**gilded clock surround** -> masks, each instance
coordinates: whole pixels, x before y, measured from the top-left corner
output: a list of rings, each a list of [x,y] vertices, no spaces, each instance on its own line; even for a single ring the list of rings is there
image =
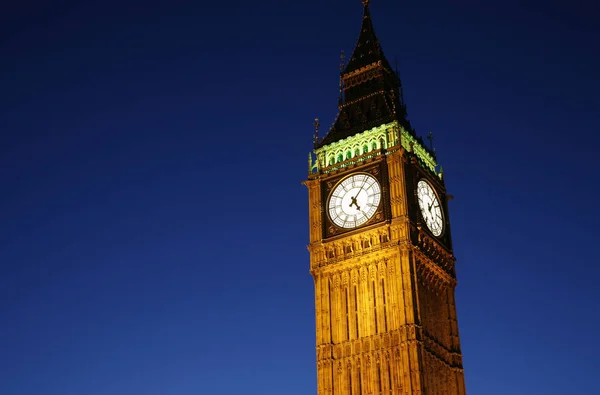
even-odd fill
[[[420,210],[422,220],[435,237],[441,236],[444,230],[444,216],[439,197],[429,182],[424,179],[420,179],[417,183],[417,198]]]
[[[400,81],[391,69],[374,34],[369,11],[369,2],[365,1],[361,33],[352,57],[342,72],[343,92],[339,114],[327,135],[317,143],[309,159],[309,174],[306,182],[309,200],[310,269],[315,285],[317,391],[319,395],[375,395],[390,394],[465,395],[465,388],[454,292],[456,285],[455,259],[453,253],[444,178],[433,151],[425,146],[407,121]],[[367,172],[377,178],[381,188],[381,202],[375,215],[366,224],[354,229],[341,229],[332,223],[326,212],[329,193],[339,180],[358,172]],[[444,232],[436,238],[424,223],[417,197],[417,182],[425,178],[437,195],[444,214]],[[384,90],[370,90],[380,85]]]
[[[381,203],[381,188],[379,183],[375,177],[368,173],[360,173],[354,172],[340,180],[332,189],[327,200],[327,211],[329,218],[337,227],[345,229],[353,229],[361,226],[369,222],[376,212]]]
[[[352,232],[370,225],[383,221],[385,216],[386,208],[388,206],[387,197],[384,191],[384,185],[382,182],[382,176],[383,172],[381,168],[380,164],[373,166],[372,164],[367,166],[351,167],[354,171],[350,173],[334,173],[328,177],[323,177],[322,197],[321,197],[323,204],[321,208],[323,221],[323,234],[329,237],[340,235],[345,233]],[[350,174],[356,173],[364,173],[368,174],[377,180],[381,189],[381,199],[380,203],[372,217],[364,224],[358,228],[348,229],[339,227],[333,222],[327,212],[327,203],[330,195],[336,185]]]

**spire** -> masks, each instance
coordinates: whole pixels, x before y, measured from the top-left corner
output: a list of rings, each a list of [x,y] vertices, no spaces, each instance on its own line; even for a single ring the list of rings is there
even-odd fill
[[[406,130],[413,131],[406,117],[406,110],[401,92],[402,86],[399,78],[384,55],[383,51],[374,31],[369,8],[370,0],[362,0],[363,8],[363,17],[359,37],[351,57],[341,72],[341,93],[339,103],[339,112],[334,123],[327,134],[317,145],[321,147],[377,126],[397,120]]]
[[[343,73],[346,74],[379,61],[382,61],[383,65],[391,69],[391,67],[384,55],[380,44],[374,31],[369,8],[370,0],[363,0],[362,3],[364,7],[363,12],[363,19],[361,27],[361,31],[356,45],[351,57]]]

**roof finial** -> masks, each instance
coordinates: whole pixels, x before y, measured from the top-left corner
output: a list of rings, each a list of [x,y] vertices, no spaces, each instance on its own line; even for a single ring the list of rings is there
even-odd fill
[[[362,0],[362,3],[365,7],[369,5],[370,1],[371,0]]]
[[[343,81],[342,76],[345,65],[344,61],[345,59],[344,51],[342,49],[340,57],[340,70],[339,89],[338,106],[341,106],[343,101]]]
[[[427,138],[429,141],[429,147],[432,152],[435,152],[435,150],[433,146],[433,142],[434,138],[433,134],[430,130],[427,137]]]
[[[313,136],[313,144],[317,144],[319,139],[319,135],[318,137],[320,123],[318,118],[315,118],[314,124],[313,124],[315,128],[315,133]]]

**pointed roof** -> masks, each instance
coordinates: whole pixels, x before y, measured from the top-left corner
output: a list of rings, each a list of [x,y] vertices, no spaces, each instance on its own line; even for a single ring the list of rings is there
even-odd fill
[[[361,27],[361,31],[358,40],[351,57],[342,74],[346,74],[381,60],[383,65],[391,70],[391,67],[384,55],[380,44],[374,31],[369,8],[369,0],[363,0],[364,9],[363,12],[363,19]]]
[[[339,112],[331,128],[321,141],[315,143],[315,147],[318,148],[351,136],[376,126],[394,121],[398,121],[407,130],[413,130],[406,118],[406,110],[401,89],[401,81],[384,56],[383,51],[374,31],[370,13],[368,0],[362,0],[364,8],[360,35],[351,57],[341,76],[341,93],[339,105]]]

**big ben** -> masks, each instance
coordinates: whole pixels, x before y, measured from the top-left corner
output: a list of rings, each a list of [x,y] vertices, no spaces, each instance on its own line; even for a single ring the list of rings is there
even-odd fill
[[[363,18],[359,38],[351,56],[341,70],[341,90],[338,115],[323,139],[315,138],[313,151],[310,155],[308,180],[304,181],[309,193],[310,267],[315,287],[317,381],[318,395],[415,394],[438,395],[465,395],[465,388],[455,302],[456,274],[448,211],[448,199],[443,174],[433,151],[425,145],[408,121],[400,79],[384,55],[372,24],[368,0],[363,0]]]

